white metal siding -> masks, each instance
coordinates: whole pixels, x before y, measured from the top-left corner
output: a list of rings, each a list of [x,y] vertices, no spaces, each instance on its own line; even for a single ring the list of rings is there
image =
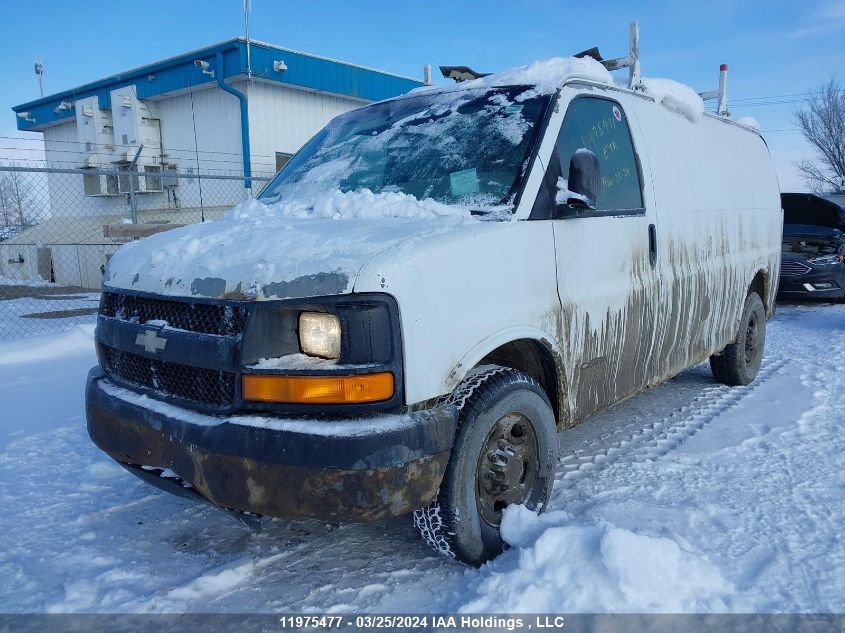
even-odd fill
[[[329,121],[336,116],[362,105],[361,101],[299,90],[255,81],[247,89],[249,108],[251,153],[253,157],[253,173],[275,171],[275,152],[294,153]]]
[[[198,170],[203,173],[227,174],[240,175],[242,171],[240,120],[240,107],[238,99],[215,86],[208,89],[201,89],[162,99],[155,102],[155,109],[161,121],[164,150],[168,161],[177,164],[179,171]],[[194,124],[196,128],[196,152],[194,136]]]

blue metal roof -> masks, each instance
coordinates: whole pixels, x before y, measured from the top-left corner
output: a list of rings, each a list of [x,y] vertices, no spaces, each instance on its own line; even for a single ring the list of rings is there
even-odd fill
[[[15,113],[27,112],[34,122],[16,116],[18,130],[37,130],[44,126],[75,118],[74,109],[55,111],[62,101],[72,102],[96,94],[101,108],[111,108],[110,91],[134,83],[139,99],[151,99],[190,88],[215,83],[222,70],[214,67],[217,53],[221,53],[223,58],[222,79],[246,75],[246,39],[236,38],[231,40],[166,59],[75,88],[12,107]],[[423,85],[422,81],[377,70],[312,55],[250,40],[252,76],[283,85],[372,101],[380,100],[396,96]],[[213,78],[194,65],[195,60],[207,61],[216,73]],[[287,71],[276,72],[273,68],[275,60],[284,61]]]

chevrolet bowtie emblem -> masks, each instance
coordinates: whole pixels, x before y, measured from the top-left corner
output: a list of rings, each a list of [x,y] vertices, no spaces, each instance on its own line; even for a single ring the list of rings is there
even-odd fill
[[[136,345],[142,346],[147,353],[156,353],[160,350],[164,350],[167,343],[167,339],[163,337],[159,337],[154,330],[145,330],[144,332],[137,335],[135,341]]]

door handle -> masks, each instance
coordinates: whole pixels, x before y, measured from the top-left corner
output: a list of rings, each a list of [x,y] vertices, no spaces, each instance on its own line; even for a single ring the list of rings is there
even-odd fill
[[[655,224],[650,224],[648,228],[649,244],[649,260],[652,267],[656,266],[657,258],[657,237],[656,228]]]

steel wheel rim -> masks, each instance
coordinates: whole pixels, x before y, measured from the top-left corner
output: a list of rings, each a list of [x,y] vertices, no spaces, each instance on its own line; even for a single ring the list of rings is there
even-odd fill
[[[478,511],[483,521],[489,525],[496,527],[500,524],[503,508],[510,504],[522,504],[529,500],[539,473],[539,456],[537,436],[533,426],[526,416],[519,413],[508,413],[500,418],[493,426],[488,434],[478,461],[476,477],[476,495]]]
[[[759,332],[758,321],[755,313],[752,312],[749,319],[746,331],[744,349],[746,365],[751,365],[755,361],[757,353]]]

